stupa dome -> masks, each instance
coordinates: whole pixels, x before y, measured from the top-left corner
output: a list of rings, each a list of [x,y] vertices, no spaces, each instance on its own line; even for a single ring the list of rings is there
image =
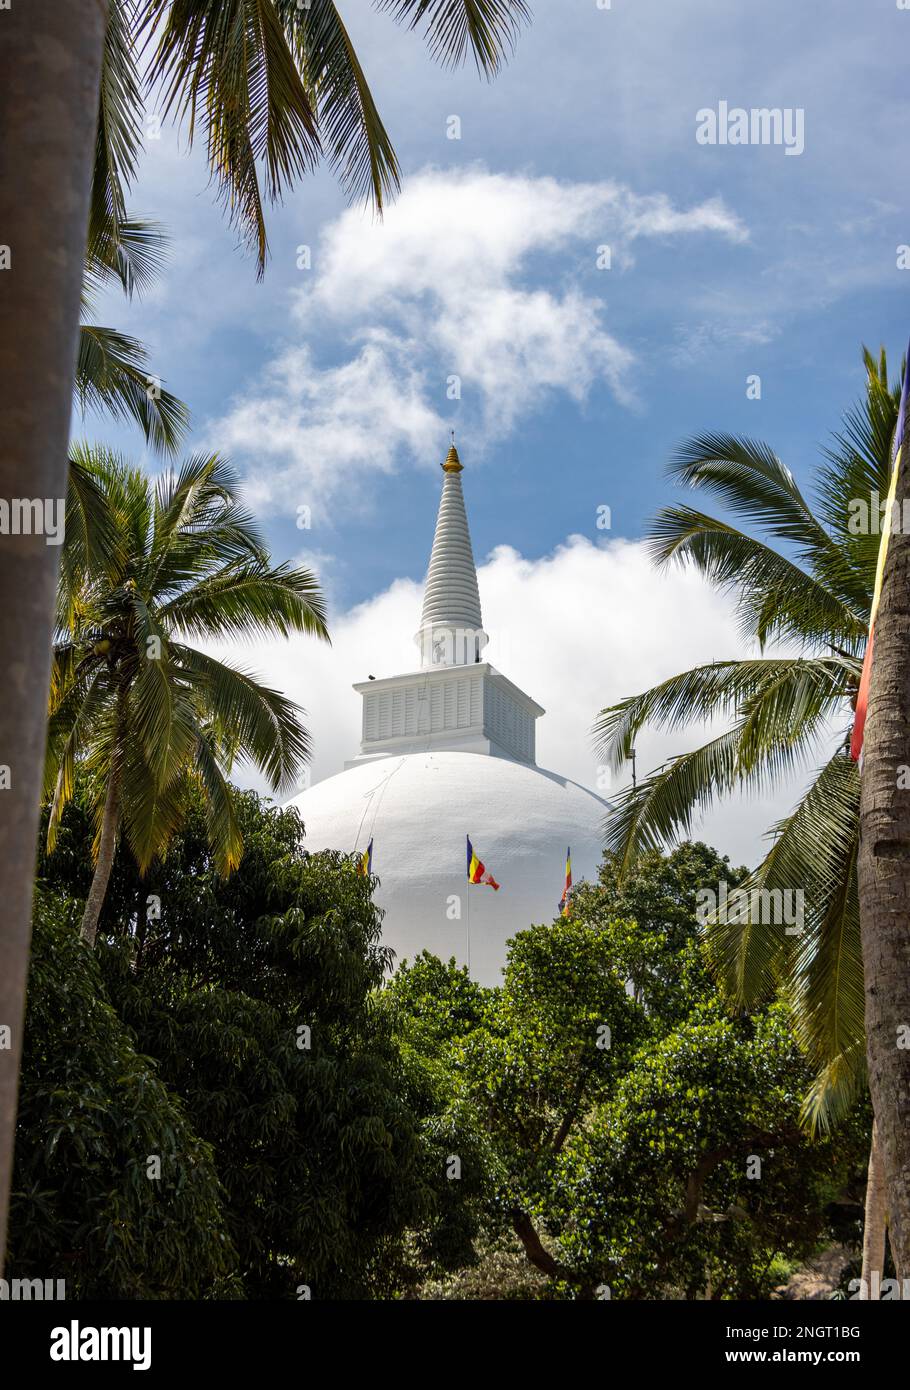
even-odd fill
[[[574,880],[595,877],[602,847],[599,827],[608,806],[602,799],[570,780],[515,760],[479,753],[444,750],[409,753],[357,765],[312,787],[295,800],[305,824],[307,849],[364,850],[373,839],[373,871],[380,881],[374,899],[384,909],[383,940],[395,950],[399,961],[426,949],[446,960],[452,956],[464,964],[470,951],[471,976],[488,985],[500,983],[508,938],[529,925],[554,920],[564,885],[567,847],[571,847]],[[466,837],[501,888],[467,883]]]

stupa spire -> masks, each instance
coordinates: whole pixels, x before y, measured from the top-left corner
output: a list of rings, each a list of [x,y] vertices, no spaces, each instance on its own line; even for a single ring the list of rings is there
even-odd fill
[[[421,648],[421,667],[464,665],[478,662],[489,640],[483,629],[479,591],[461,480],[463,469],[454,441],[454,431],[451,446],[443,465],[444,481],[426,583],[420,628],[415,639]]]

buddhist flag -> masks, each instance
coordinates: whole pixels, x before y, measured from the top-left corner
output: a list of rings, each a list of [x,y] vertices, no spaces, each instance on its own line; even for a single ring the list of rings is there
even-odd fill
[[[571,854],[570,848],[567,848],[564,891],[561,899],[558,905],[558,909],[561,915],[567,918],[571,915],[570,898],[572,883]]]
[[[875,584],[870,617],[869,630],[856,706],[850,749],[852,759],[861,763],[872,667],[876,615],[880,600],[902,455],[902,448],[908,397],[908,374],[910,370],[910,348],[907,357],[894,447],[895,451],[887,507],[882,523],[882,530]]]
[[[484,884],[492,887],[496,892],[501,887],[486,869],[484,864],[477,856],[473,848],[470,838],[466,836],[467,842],[467,876],[470,884]]]
[[[372,863],[373,841],[372,836],[366,850],[360,856],[357,866],[357,872],[359,876],[369,877],[372,873]]]

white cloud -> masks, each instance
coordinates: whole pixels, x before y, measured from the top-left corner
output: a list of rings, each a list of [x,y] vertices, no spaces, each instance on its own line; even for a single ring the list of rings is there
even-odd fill
[[[676,344],[672,352],[672,359],[677,366],[689,366],[693,361],[715,354],[720,350],[734,350],[744,347],[763,347],[773,341],[780,330],[768,321],[752,319],[741,323],[722,323],[716,318],[688,325],[678,325],[675,334]]]
[[[717,198],[682,212],[663,194],[642,197],[616,182],[566,183],[552,178],[494,174],[478,166],[457,172],[428,170],[413,178],[380,226],[351,209],[329,228],[320,254],[316,287],[299,295],[298,314],[305,324],[321,313],[340,323],[355,324],[378,314],[439,360],[445,375],[454,374],[482,395],[484,433],[507,434],[520,413],[537,406],[543,393],[559,389],[579,400],[600,379],[625,403],[631,398],[627,378],[635,356],[605,328],[605,307],[599,291],[581,288],[594,277],[598,247],[609,246],[616,267],[632,264],[631,245],[639,239],[709,232],[740,242],[748,235],[740,221]],[[531,258],[550,256],[548,278],[561,284],[557,290],[532,284]]]
[[[607,242],[628,257],[630,244],[640,238],[709,232],[740,242],[748,236],[742,222],[716,198],[687,211],[677,210],[665,194],[642,196],[616,182],[568,183],[552,178],[490,173],[480,165],[460,170],[427,170],[410,178],[401,196],[378,224],[351,208],[327,229],[317,260],[319,279],[314,290],[301,294],[301,311],[305,316],[318,306],[339,317],[355,317],[377,306],[400,314],[402,298],[410,306],[427,294],[447,313],[462,302],[509,283],[525,268],[528,256],[545,251],[565,257],[566,266],[593,265],[595,246]]]
[[[745,654],[730,603],[691,572],[656,573],[643,544],[617,540],[601,545],[575,535],[545,558],[529,560],[507,547],[499,547],[478,570],[486,627],[491,637],[487,658],[548,710],[538,724],[538,764],[596,788],[598,768],[589,733],[600,708],[702,662]],[[332,620],[332,648],[303,639],[231,649],[227,656],[255,670],[305,708],[315,747],[312,781],[333,775],[359,751],[361,702],[350,686],[372,675],[383,677],[416,668],[418,652],[411,638],[419,623],[421,586],[399,579],[381,594]],[[695,830],[738,862],[758,858],[761,834],[795,802],[801,787],[796,782],[771,799],[730,799]],[[637,739],[638,771],[643,776],[666,758],[703,742],[706,730],[692,729],[667,734],[646,732]]]
[[[518,417],[540,409],[549,393],[562,392],[579,402],[599,383],[628,405],[634,354],[606,325],[605,277],[596,270],[598,247],[609,246],[615,271],[632,264],[632,248],[640,239],[710,234],[738,243],[748,236],[740,220],[716,198],[682,211],[664,194],[642,196],[615,182],[567,183],[548,177],[496,174],[474,167],[459,171],[427,170],[408,179],[404,191],[380,224],[352,208],[328,225],[314,258],[314,285],[294,293],[296,325],[305,337],[340,342],[347,359],[339,365],[317,366],[308,345],[285,351],[210,431],[222,447],[249,462],[256,503],[320,505],[339,493],[354,496],[357,474],[436,457],[449,378],[459,377],[466,414],[486,444],[509,435]]]
[[[304,505],[325,520],[325,508],[339,496],[348,516],[360,510],[359,477],[364,471],[392,473],[402,456],[433,458],[444,427],[441,419],[426,402],[423,374],[410,363],[399,342],[378,340],[365,344],[356,355],[336,368],[316,369],[308,346],[287,350],[267,368],[256,392],[238,403],[211,433],[223,451],[246,461],[245,482],[250,501],[259,508],[276,499],[294,515]]]

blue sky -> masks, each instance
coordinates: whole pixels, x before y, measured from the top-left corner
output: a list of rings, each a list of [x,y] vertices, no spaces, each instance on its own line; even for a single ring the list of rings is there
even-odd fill
[[[364,0],[341,3],[401,159],[406,200],[410,181],[429,167],[453,176],[470,169],[576,185],[617,181],[639,198],[663,195],[681,212],[718,198],[749,234],[742,242],[709,233],[641,238],[634,243],[634,264],[600,273],[595,266],[598,226],[531,251],[513,275],[520,289],[563,295],[573,288],[600,307],[604,326],[636,360],[628,375],[636,399],[623,402],[595,372],[581,400],[560,389],[534,391],[507,432],[490,441],[471,379],[464,379],[461,403],[446,400],[445,378],[457,366],[416,335],[414,365],[427,374],[426,399],[443,422],[455,424],[474,480],[472,522],[479,554],[505,541],[532,555],[544,553],[571,531],[590,532],[598,503],[611,505],[615,532],[633,537],[669,492],[662,469],[676,442],[706,426],[751,432],[770,441],[802,479],[809,474],[816,446],[859,390],[858,344],[884,342],[896,358],[909,331],[910,274],[896,269],[896,248],[908,233],[903,218],[903,54],[910,52],[910,15],[888,0],[800,5],[769,0],[760,7],[731,6],[723,0],[617,0],[605,11],[592,0],[537,0],[533,27],[523,34],[511,65],[494,85],[435,67],[417,35],[401,30]],[[345,202],[327,174],[305,181],[269,219],[273,255],[263,286],[214,204],[198,157],[180,157],[169,129],[149,143],[133,205],[163,221],[173,237],[168,274],[150,301],[127,306],[110,298],[103,313],[150,342],[156,370],[191,404],[198,440],[219,446],[218,424],[283,349],[307,345],[322,369],[350,360],[353,334],[384,325],[383,310],[312,326],[292,318],[291,302],[320,275],[320,238],[344,212]],[[333,557],[334,593],[341,603],[362,599],[397,575],[423,572],[445,430],[420,460],[402,443],[380,489],[358,473],[351,482],[374,493],[371,509],[335,507],[306,537],[310,550]],[[789,158],[780,147],[705,147],[695,142],[695,112],[724,98],[733,104],[805,108],[806,152]],[[277,551],[293,553],[302,536],[277,503],[262,515]],[[136,439],[91,420],[90,428],[137,452]],[[297,271],[295,250],[302,242],[314,246],[313,271]],[[761,374],[762,401],[746,400],[745,377]],[[446,139],[446,118],[461,116],[462,140]],[[255,448],[233,451],[244,470],[255,466]],[[614,239],[605,217],[602,242]]]
[[[505,544],[527,562],[543,562],[575,535],[594,545],[640,536],[650,514],[674,495],[663,470],[675,446],[689,434],[712,427],[767,439],[805,484],[822,443],[861,390],[860,343],[887,346],[895,371],[910,329],[910,273],[897,269],[897,247],[910,237],[905,211],[909,15],[892,0],[767,1],[750,7],[719,0],[626,0],[538,0],[509,67],[493,85],[434,65],[421,41],[361,0],[340,3],[402,164],[404,191],[380,227],[347,204],[328,173],[317,173],[269,215],[272,258],[262,285],[217,206],[198,153],[188,156],[171,130],[148,143],[132,207],[165,223],[172,237],[167,275],[143,302],[106,298],[98,317],[147,341],[156,371],[192,406],[195,445],[224,449],[242,471],[277,558],[309,558],[325,580],[336,624],[396,584],[418,584],[426,567],[450,425],[457,429],[477,560]],[[799,108],[805,112],[805,151],[793,158],[777,147],[699,145],[695,113],[722,100],[733,106]],[[90,419],[85,429],[141,457],[136,434]],[[447,400],[446,381],[453,372],[462,377],[462,400]],[[595,527],[600,505],[612,509],[610,538]],[[630,614],[632,626],[661,620],[654,608]],[[761,400],[747,400],[746,377],[761,376]],[[312,270],[297,269],[297,247],[312,247]],[[597,247],[611,246],[611,269],[597,269]],[[584,608],[587,595],[567,590],[559,602]],[[451,115],[461,118],[461,140],[445,138]],[[312,508],[311,529],[295,524],[301,506]]]

